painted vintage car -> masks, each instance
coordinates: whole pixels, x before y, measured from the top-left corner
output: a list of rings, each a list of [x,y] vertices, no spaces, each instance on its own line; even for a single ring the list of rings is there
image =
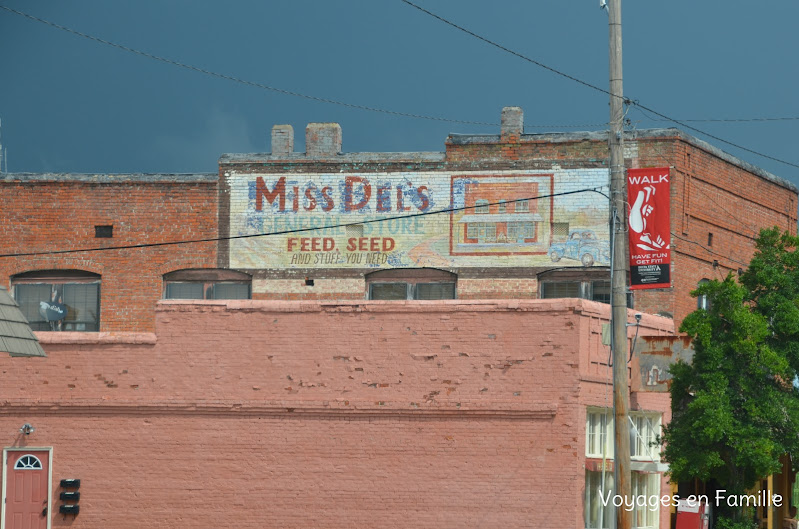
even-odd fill
[[[557,262],[564,258],[580,260],[583,266],[591,266],[594,264],[609,264],[610,258],[610,252],[608,240],[602,240],[597,238],[596,233],[592,230],[571,230],[566,241],[552,243],[548,251],[548,255],[553,262]]]

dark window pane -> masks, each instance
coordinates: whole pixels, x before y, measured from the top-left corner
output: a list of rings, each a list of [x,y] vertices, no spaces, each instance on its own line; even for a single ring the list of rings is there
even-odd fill
[[[229,299],[250,299],[249,285],[240,283],[218,283],[213,285],[209,292],[208,299],[216,299],[220,300]]]
[[[403,300],[407,299],[407,283],[372,283],[370,287],[370,299],[375,300]]]
[[[166,292],[165,299],[203,299],[203,289],[204,287],[202,283],[168,283],[166,287]]]
[[[420,283],[416,285],[415,298],[420,300],[455,299],[455,283]]]
[[[99,299],[100,283],[36,283],[34,284],[18,284],[14,286],[15,297],[33,330],[42,331],[60,330],[71,331],[99,331]],[[65,305],[67,310],[66,317],[59,321],[47,322],[44,313],[46,306],[42,307],[42,302],[47,303],[56,302]]]
[[[545,282],[542,286],[542,298],[580,298],[580,282]]]
[[[48,284],[18,284],[14,286],[14,296],[23,314],[28,321],[32,329],[36,331],[51,331],[49,323],[45,319],[44,315],[40,311],[40,302],[49,302],[51,298],[51,293],[52,287]]]
[[[609,281],[593,281],[593,291],[592,300],[597,301],[604,303],[611,303],[611,285]]]
[[[88,331],[97,331],[99,326],[99,284],[95,283],[84,284],[80,283],[68,283],[63,285],[63,302],[67,307],[67,315],[64,321],[65,330]]]

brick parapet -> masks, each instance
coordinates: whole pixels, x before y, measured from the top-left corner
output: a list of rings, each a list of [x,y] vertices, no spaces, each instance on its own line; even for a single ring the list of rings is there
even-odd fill
[[[127,527],[134,519],[137,527],[217,527],[310,526],[328,529],[379,524],[391,527],[427,527],[431,526],[582,527],[586,406],[601,405],[604,385],[584,380],[579,364],[600,337],[596,331],[607,318],[608,306],[585,300],[399,302],[161,301],[156,308],[156,333],[40,333],[48,358],[0,358],[6,384],[0,412],[0,434],[6,446],[53,446],[54,488],[63,477],[81,478],[81,527]],[[666,332],[672,321],[644,315],[645,332]],[[20,436],[18,427],[27,421],[36,427],[31,436]],[[62,525],[62,517],[53,513],[53,526]]]

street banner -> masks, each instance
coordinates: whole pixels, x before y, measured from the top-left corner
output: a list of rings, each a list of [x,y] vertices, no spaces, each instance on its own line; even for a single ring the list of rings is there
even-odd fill
[[[628,198],[630,202],[629,221],[630,276],[630,289],[670,288],[670,168],[629,169],[627,173]]]

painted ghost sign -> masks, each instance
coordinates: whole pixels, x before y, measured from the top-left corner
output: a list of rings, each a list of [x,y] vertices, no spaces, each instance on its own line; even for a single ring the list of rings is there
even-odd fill
[[[582,170],[469,172],[337,173],[276,174],[260,173],[232,173],[227,176],[230,189],[230,235],[272,234],[266,236],[230,240],[230,267],[247,269],[316,268],[359,268],[529,266],[553,265],[550,247],[567,241],[570,231],[594,232],[599,244],[607,244],[607,202],[600,194],[584,193],[561,197],[551,196],[560,192],[607,185],[607,171],[603,169]],[[556,253],[559,266],[582,266],[579,258]],[[595,263],[605,264],[600,256]]]
[[[628,195],[631,205],[629,216],[630,275],[631,289],[663,288],[670,287],[670,189],[669,182],[670,172],[669,168],[628,169]]]

